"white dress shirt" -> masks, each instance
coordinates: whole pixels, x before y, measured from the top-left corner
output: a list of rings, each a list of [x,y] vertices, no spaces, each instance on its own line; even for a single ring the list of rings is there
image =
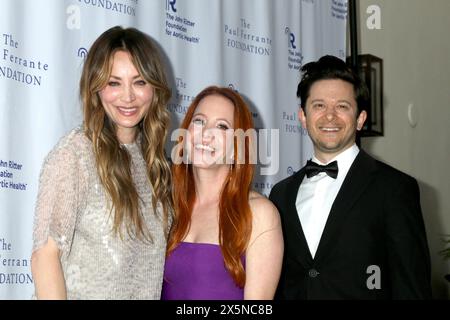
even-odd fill
[[[327,220],[333,203],[351,166],[359,152],[359,148],[355,144],[341,153],[329,162],[336,160],[338,163],[338,175],[336,179],[331,178],[324,171],[310,178],[305,176],[299,188],[296,200],[296,207],[300,222],[310,251],[313,259],[315,255]],[[322,163],[314,156],[312,160],[321,165],[325,165],[329,163]]]

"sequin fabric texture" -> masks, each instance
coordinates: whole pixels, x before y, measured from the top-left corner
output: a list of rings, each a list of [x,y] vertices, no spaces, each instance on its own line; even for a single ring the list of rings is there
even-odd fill
[[[68,299],[160,299],[166,246],[162,218],[162,211],[159,204],[155,215],[151,203],[151,188],[146,174],[145,163],[137,143],[122,146],[128,150],[132,160],[131,170],[133,179],[139,195],[145,224],[152,237],[152,244],[131,238],[125,231],[121,240],[112,230],[113,217],[110,213],[110,201],[98,177],[91,143],[80,128],[76,128],[63,138],[59,142],[46,158],[40,176],[38,197],[36,205],[33,235],[33,252],[46,244],[48,237],[52,237],[56,241],[61,253],[61,262],[65,279]]]

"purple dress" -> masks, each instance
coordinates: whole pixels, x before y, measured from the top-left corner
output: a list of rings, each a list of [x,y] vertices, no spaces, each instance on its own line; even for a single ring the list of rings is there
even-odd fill
[[[181,242],[170,255],[166,260],[161,300],[243,300],[243,289],[238,287],[235,283],[225,267],[222,253],[219,245],[215,244]]]

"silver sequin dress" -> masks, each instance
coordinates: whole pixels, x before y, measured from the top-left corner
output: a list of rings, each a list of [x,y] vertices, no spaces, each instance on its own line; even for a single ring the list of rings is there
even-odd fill
[[[91,143],[80,128],[76,128],[64,137],[49,154],[45,160],[41,173],[38,197],[36,205],[33,235],[33,252],[45,245],[49,236],[56,241],[61,253],[61,262],[65,279],[68,299],[160,299],[166,247],[160,205],[156,216],[151,205],[151,189],[146,173],[144,160],[137,144],[124,145],[130,154],[132,161],[132,175],[139,195],[143,201],[141,205],[145,223],[152,236],[153,243],[145,243],[136,239],[131,239],[124,231],[122,240],[112,232],[112,216],[109,209],[110,201],[100,182],[95,165],[95,161]]]

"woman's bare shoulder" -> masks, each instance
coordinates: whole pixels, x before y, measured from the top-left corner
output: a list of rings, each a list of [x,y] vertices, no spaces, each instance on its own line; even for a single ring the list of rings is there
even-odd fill
[[[254,227],[261,228],[263,229],[273,227],[279,224],[279,214],[277,209],[273,203],[265,196],[254,191],[251,191],[249,195],[249,202],[250,206],[253,216],[254,223]]]

